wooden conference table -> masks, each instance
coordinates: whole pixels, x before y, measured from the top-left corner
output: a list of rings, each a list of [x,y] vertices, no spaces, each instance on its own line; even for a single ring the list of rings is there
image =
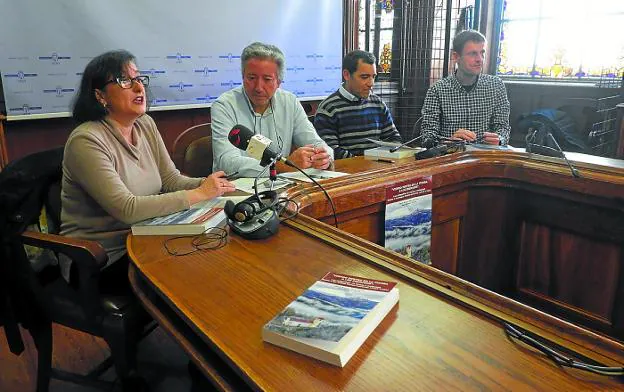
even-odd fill
[[[476,204],[486,190],[499,189],[518,193],[512,198],[504,193],[495,193],[507,207],[525,198],[529,183],[548,203],[551,197],[562,197],[561,191],[576,197],[576,187],[600,186],[601,198],[589,195],[592,202],[605,209],[603,198],[621,204],[623,179],[615,161],[606,166],[579,162],[584,186],[565,179],[567,169],[558,159],[533,157],[523,153],[487,152],[464,153],[422,161],[407,160],[391,164],[357,158],[338,162],[336,169],[355,174],[323,183],[337,206],[340,230],[311,217],[332,223],[333,217],[320,192],[305,184],[290,189],[287,193],[301,204],[302,215],[282,224],[277,235],[262,241],[249,241],[231,234],[225,247],[181,257],[169,256],[163,246],[164,236],[129,236],[127,244],[133,264],[129,272],[133,288],[149,312],[180,344],[218,389],[229,390],[428,390],[451,389],[468,390],[575,390],[624,388],[621,380],[560,368],[539,352],[507,337],[501,323],[508,321],[592,361],[611,366],[624,365],[624,345],[615,339],[584,329],[459,278],[474,260],[485,259],[487,267],[505,271],[493,263],[495,253],[501,257],[522,254],[517,260],[528,260],[522,240],[512,254],[500,253],[500,244],[488,246],[496,251],[477,253],[461,241],[472,218],[465,207],[483,208]],[[305,289],[329,271],[399,282],[400,301],[343,369],[262,342],[261,327]],[[432,250],[433,267],[415,263],[378,245],[380,214],[384,186],[414,175],[434,175],[434,216],[439,205],[442,216],[435,216]],[[498,280],[482,270],[472,276],[494,285]],[[553,296],[542,295],[542,299],[561,304],[562,309],[573,309]],[[500,208],[482,217],[483,221],[508,211]],[[540,238],[524,226],[521,238]],[[610,306],[620,306],[620,286]],[[624,271],[618,264],[615,273],[618,282]],[[540,183],[554,182],[556,192]],[[457,238],[455,242],[443,243],[448,236]],[[482,202],[493,203],[491,195]]]

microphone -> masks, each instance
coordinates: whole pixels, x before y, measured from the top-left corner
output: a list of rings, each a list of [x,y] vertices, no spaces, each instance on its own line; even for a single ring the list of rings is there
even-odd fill
[[[547,136],[553,141],[557,149],[558,150],[565,161],[568,167],[569,167],[572,174],[575,178],[580,178],[581,176],[577,168],[572,165],[567,158],[564,152],[554,137],[551,132],[547,132]]]
[[[423,148],[429,149],[436,146],[438,144],[438,140],[434,138],[427,138],[429,139],[424,139],[422,143],[421,144]]]
[[[283,157],[281,152],[269,138],[261,135],[255,135],[253,132],[243,125],[237,124],[231,130],[228,135],[228,139],[230,143],[239,149],[247,152],[249,156],[260,161],[260,165],[264,167],[275,161],[281,161],[290,166],[294,166],[287,158]]]
[[[408,141],[390,149],[390,150],[388,151],[392,153],[397,151],[402,147],[406,146],[406,145],[416,141],[421,138],[422,138],[423,134],[420,135]],[[423,117],[421,116],[414,124],[413,128],[414,127],[421,121],[422,121]]]
[[[535,123],[536,128],[530,128],[525,138],[526,144],[525,148],[527,152],[554,157],[562,157],[566,163],[574,177],[579,179],[581,176],[577,168],[572,165],[567,158],[564,152],[551,132],[544,129],[543,124]],[[556,148],[554,148],[544,145],[543,136],[539,137],[540,131],[542,135],[545,135],[552,140]]]

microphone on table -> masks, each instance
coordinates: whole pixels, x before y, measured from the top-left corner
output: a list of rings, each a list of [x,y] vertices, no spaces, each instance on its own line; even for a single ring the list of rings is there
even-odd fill
[[[390,150],[388,151],[392,153],[397,151],[402,147],[406,146],[406,145],[414,142],[422,138],[423,134],[420,135],[408,141],[390,149]],[[423,117],[422,116],[414,123],[414,128],[421,120],[422,122]]]
[[[534,153],[552,157],[562,157],[566,163],[574,177],[577,178],[581,177],[579,170],[570,163],[564,152],[551,132],[546,130],[542,130],[548,138],[552,140],[556,148],[549,147],[540,143],[537,139],[540,132],[539,128],[533,128],[532,133],[530,129],[525,138],[526,144],[525,150],[530,153]]]
[[[255,134],[249,129],[243,125],[237,124],[230,131],[228,135],[228,139],[230,143],[239,149],[247,152],[249,156],[260,161],[260,165],[264,167],[275,161],[281,161],[290,166],[294,167],[293,163],[282,155],[281,151],[277,147],[270,139],[264,136]]]
[[[577,168],[572,165],[567,158],[564,152],[554,137],[551,132],[547,132],[547,136],[551,138],[551,139],[554,143],[557,149],[560,153],[570,170],[572,174],[575,178],[580,178],[581,176]]]
[[[282,156],[281,152],[269,138],[261,135],[256,135],[245,126],[237,124],[229,131],[228,138],[229,142],[239,149],[247,152],[249,156],[259,161],[261,166],[265,167],[264,171],[258,174],[254,181],[254,194],[242,201],[235,203],[231,200],[227,200],[223,210],[228,218],[228,224],[234,232],[246,239],[264,239],[276,234],[279,228],[279,196],[273,189],[273,183],[276,178],[275,163],[279,160],[291,165],[293,164]],[[258,179],[266,170],[268,165],[270,169],[270,175],[271,185],[269,190],[258,192]]]
[[[465,150],[465,142],[462,140],[456,140],[442,136],[434,135],[434,136],[423,140],[421,144],[426,150],[415,153],[415,158],[418,160],[431,158]],[[447,142],[445,143],[439,143],[441,142]]]
[[[260,165],[264,167],[268,165],[273,165],[276,161],[281,161],[299,171],[309,179],[322,190],[329,202],[333,212],[335,226],[338,227],[338,223],[336,215],[336,208],[331,198],[324,188],[312,177],[303,170],[298,167],[291,161],[282,155],[282,154],[271,140],[261,135],[256,135],[245,126],[238,124],[231,129],[228,135],[228,139],[230,143],[241,150],[246,151],[248,155],[260,161]],[[270,179],[277,174],[272,168],[270,175]],[[276,193],[273,191],[266,191],[271,192]]]

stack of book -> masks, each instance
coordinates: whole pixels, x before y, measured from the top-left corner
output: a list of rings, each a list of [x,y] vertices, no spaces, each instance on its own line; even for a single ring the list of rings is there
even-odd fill
[[[399,159],[411,157],[414,157],[416,153],[425,149],[420,147],[414,148],[406,146],[403,146],[396,151],[391,152],[392,149],[399,146],[401,143],[378,141],[380,140],[366,139],[376,144],[378,147],[370,149],[364,150],[364,157],[381,158],[392,158]]]
[[[330,272],[316,282],[274,318],[265,325],[262,332],[263,340],[276,345],[326,362],[343,368],[361,345],[399,300],[399,293],[395,282],[380,281]]]
[[[164,216],[152,218],[134,224],[131,228],[133,235],[194,235],[201,234],[214,227],[225,227],[227,218],[222,207],[222,201],[218,199],[214,199],[193,205],[190,209]]]

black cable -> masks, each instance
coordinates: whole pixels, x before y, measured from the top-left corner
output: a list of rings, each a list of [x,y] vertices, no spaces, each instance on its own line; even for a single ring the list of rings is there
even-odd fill
[[[503,323],[504,328],[507,335],[521,341],[526,344],[540,351],[560,366],[569,367],[590,372],[601,375],[610,376],[620,376],[624,375],[624,367],[611,367],[588,364],[588,363],[577,361],[562,354],[552,348],[529,335],[524,331],[519,328],[507,323]]]
[[[324,194],[330,203],[332,210],[336,229],[337,228],[338,228],[337,216],[335,206],[332,199],[331,198],[327,192],[315,179],[310,176],[303,170],[293,164],[289,165],[295,168],[308,178],[323,191]]]
[[[163,242],[163,245],[169,255],[174,256],[183,256],[195,253],[199,251],[219,249],[227,244],[228,231],[221,227],[212,227],[206,229],[202,234],[191,236],[188,235],[172,237],[167,239]],[[190,244],[193,250],[181,253],[172,246],[171,243],[177,240],[184,239],[189,239],[190,237],[191,241]]]
[[[280,197],[276,205],[276,210],[278,215],[282,216],[283,211],[287,210],[287,206],[291,203],[295,206],[294,210],[291,214],[283,216],[280,221],[283,222],[291,219],[298,215],[299,209],[300,207],[298,203],[293,199],[288,198],[284,197]]]

